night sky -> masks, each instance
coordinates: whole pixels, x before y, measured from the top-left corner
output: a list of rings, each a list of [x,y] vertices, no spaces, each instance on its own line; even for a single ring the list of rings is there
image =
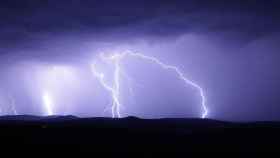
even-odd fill
[[[209,110],[208,118],[238,121],[249,121],[280,120],[280,51],[280,3],[276,0],[191,0],[187,1],[171,0],[144,0],[138,1],[94,0],[4,0],[0,2],[0,104],[2,115],[14,114],[11,107],[12,101],[18,114],[26,114],[43,115],[41,92],[47,89],[51,91],[56,113],[61,115],[68,114],[91,117],[98,116],[111,116],[107,106],[111,103],[110,96],[92,75],[90,65],[97,57],[99,52],[112,53],[128,50],[155,57],[168,64],[178,66],[188,78],[200,85],[204,90],[207,100],[207,106]],[[186,86],[176,76],[174,72],[162,69],[149,61],[128,58],[123,61],[123,68],[129,77],[121,82],[122,87],[123,116],[131,115],[146,118],[175,117],[200,117],[201,113],[200,99],[196,91],[190,86]],[[110,66],[106,67],[104,63],[100,63],[99,68],[106,72],[108,83],[112,79]],[[47,70],[51,66],[66,67],[70,72],[61,72],[59,68],[53,74]],[[134,93],[130,92],[128,87],[132,87]]]

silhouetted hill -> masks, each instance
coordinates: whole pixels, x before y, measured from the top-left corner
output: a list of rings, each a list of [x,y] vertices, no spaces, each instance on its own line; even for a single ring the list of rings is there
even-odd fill
[[[258,122],[240,123],[226,122],[207,119],[141,119],[134,117],[123,118],[119,119],[105,118],[80,118],[73,116],[58,116],[44,117],[20,115],[22,116],[6,116],[0,117],[0,140],[2,150],[8,150],[12,149],[28,151],[30,149],[43,152],[46,148],[49,152],[93,152],[98,151],[125,152],[129,151],[146,152],[218,152],[222,151],[241,152],[278,151],[280,144],[280,122]]]

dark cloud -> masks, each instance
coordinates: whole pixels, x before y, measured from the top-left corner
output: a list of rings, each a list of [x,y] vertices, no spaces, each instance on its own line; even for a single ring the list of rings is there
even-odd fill
[[[2,47],[16,44],[30,40],[35,36],[47,34],[82,32],[98,33],[103,32],[117,32],[137,35],[142,34],[159,36],[176,35],[191,32],[235,32],[254,38],[262,35],[279,31],[279,3],[276,1],[268,1],[262,0],[258,1],[252,0],[224,1],[220,0],[208,1],[198,0],[200,1],[181,1],[177,0],[173,1],[150,1],[146,0],[138,1],[110,1],[106,0],[102,1],[86,0],[82,1],[76,0],[63,0],[59,1],[51,0],[47,1],[29,0],[10,0],[8,1],[1,1],[0,6],[1,29],[0,33],[1,37],[0,39]]]

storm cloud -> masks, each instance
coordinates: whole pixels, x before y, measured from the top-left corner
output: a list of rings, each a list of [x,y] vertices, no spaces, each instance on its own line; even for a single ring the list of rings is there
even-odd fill
[[[158,57],[168,63],[179,66],[191,79],[196,81],[205,89],[207,96],[207,103],[210,110],[209,117],[214,118],[234,120],[280,120],[279,96],[280,82],[279,64],[280,20],[279,2],[275,0],[268,1],[262,0],[234,0],[230,1],[214,0],[197,0],[183,1],[175,0],[171,1],[163,0],[120,1],[74,0],[36,0],[10,0],[0,2],[0,49],[1,73],[6,77],[12,66],[17,66],[25,62],[61,63],[81,66],[88,64],[88,59],[92,58],[100,51],[105,51],[129,49]],[[150,115],[158,115],[155,111],[151,110]],[[173,101],[174,105],[184,101]],[[178,116],[175,111],[170,117]],[[8,79],[2,76],[1,81]],[[175,84],[178,90],[179,85]]]

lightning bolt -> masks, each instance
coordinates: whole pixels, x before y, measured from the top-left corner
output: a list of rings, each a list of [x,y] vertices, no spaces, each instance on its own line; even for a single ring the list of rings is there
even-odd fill
[[[51,90],[50,92],[50,89],[48,89],[49,91],[43,91],[42,96],[42,100],[44,108],[45,108],[44,111],[47,114],[45,115],[51,116],[49,115],[54,115],[53,109],[54,107],[53,99],[50,94]],[[64,69],[59,69],[59,67],[55,66],[51,66],[53,67],[49,67],[48,71],[50,76],[47,77],[50,77],[46,84],[48,84],[48,82],[52,83],[53,81],[57,81],[58,79],[57,72],[61,73],[63,75],[68,72]]]
[[[201,105],[203,109],[203,111],[201,117],[204,118],[208,115],[208,110],[206,104],[206,99],[203,88],[196,83],[187,78],[184,74],[178,67],[166,64],[162,62],[158,59],[154,57],[150,56],[147,56],[139,53],[135,53],[130,51],[124,51],[126,52],[119,53],[115,53],[109,56],[105,56],[102,52],[100,55],[101,59],[108,61],[111,61],[114,65],[115,69],[114,70],[114,81],[113,86],[111,86],[105,82],[104,78],[104,74],[100,72],[98,72],[94,63],[91,65],[92,71],[94,75],[99,81],[105,89],[111,93],[113,103],[111,108],[112,112],[112,117],[114,118],[117,114],[117,117],[121,117],[121,113],[120,110],[122,106],[120,102],[120,83],[121,71],[121,67],[120,65],[122,60],[126,57],[133,57],[149,61],[154,63],[160,66],[161,68],[175,72],[177,75],[178,79],[184,81],[185,85],[190,85],[197,89],[200,95],[201,99]]]
[[[121,117],[120,111],[121,103],[120,105],[119,92],[120,88],[119,79],[119,73],[120,71],[119,66],[118,64],[114,65],[116,66],[114,73],[114,86],[111,87],[109,84],[107,84],[104,78],[104,74],[97,71],[95,64],[94,63],[91,65],[92,71],[93,73],[96,78],[98,78],[99,81],[104,88],[111,93],[113,103],[111,109],[113,119],[117,113],[117,117]]]
[[[46,91],[43,95],[43,99],[42,97],[45,108],[45,110],[47,115],[53,115],[53,108],[52,110],[53,104],[51,98],[47,92]]]

